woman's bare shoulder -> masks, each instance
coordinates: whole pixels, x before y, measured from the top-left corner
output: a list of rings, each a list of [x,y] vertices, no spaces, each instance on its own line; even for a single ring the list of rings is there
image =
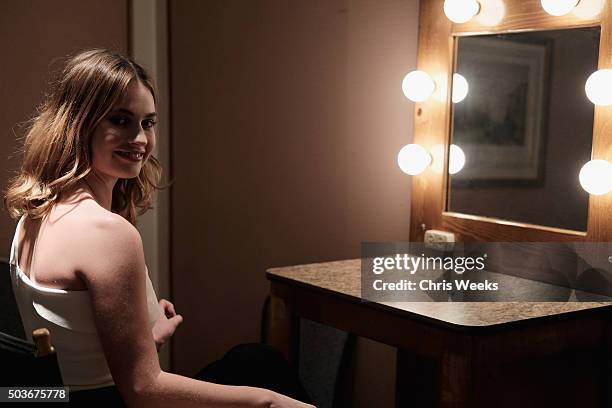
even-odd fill
[[[81,272],[81,277],[90,282],[93,275],[97,278],[110,274],[114,275],[133,270],[144,268],[144,255],[140,236],[136,228],[121,216],[94,205],[82,205],[65,215],[66,218],[61,227],[70,236],[71,246],[75,251],[77,269]]]
[[[84,240],[87,242],[110,236],[118,238],[133,236],[138,236],[138,230],[124,218],[119,215],[106,210],[95,203],[83,203],[75,207],[67,210],[61,208],[55,211],[50,217],[49,223],[57,230],[68,234],[77,241]]]

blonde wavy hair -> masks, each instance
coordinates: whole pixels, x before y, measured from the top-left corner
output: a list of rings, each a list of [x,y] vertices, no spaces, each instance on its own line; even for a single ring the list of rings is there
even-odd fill
[[[138,80],[150,90],[156,102],[155,86],[146,71],[130,58],[105,49],[94,49],[82,52],[69,59],[58,80],[53,83],[51,90],[28,127],[21,152],[22,162],[20,170],[10,182],[4,198],[5,207],[13,219],[25,215],[34,218],[41,218],[61,199],[62,193],[92,172],[91,162],[90,137],[98,124],[121,98],[131,80]],[[137,216],[149,210],[155,190],[160,189],[161,167],[158,160],[152,154],[145,160],[138,176],[130,179],[119,179],[113,190],[111,210],[135,225]]]

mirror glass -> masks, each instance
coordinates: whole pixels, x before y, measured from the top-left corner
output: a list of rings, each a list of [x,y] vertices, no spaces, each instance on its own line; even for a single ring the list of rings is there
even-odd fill
[[[586,232],[588,212],[588,195],[579,185],[578,174],[583,164],[590,160],[592,142],[594,107],[585,94],[584,85],[589,75],[597,70],[600,27],[457,37],[456,73],[453,77],[452,129],[451,140],[465,154],[465,163],[459,171],[449,176],[448,211]],[[449,173],[455,172],[461,163],[461,153],[452,145],[449,154]]]

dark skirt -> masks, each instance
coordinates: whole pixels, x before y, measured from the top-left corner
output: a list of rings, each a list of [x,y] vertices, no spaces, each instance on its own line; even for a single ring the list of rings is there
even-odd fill
[[[239,345],[231,349],[220,359],[210,364],[196,374],[193,378],[203,381],[226,385],[250,386],[268,389],[307,403],[312,403],[311,399],[300,383],[297,372],[294,368],[290,366],[282,354],[274,348],[263,344],[254,343]],[[69,406],[74,407],[106,406],[111,407],[126,407],[116,386],[90,390],[71,392]]]

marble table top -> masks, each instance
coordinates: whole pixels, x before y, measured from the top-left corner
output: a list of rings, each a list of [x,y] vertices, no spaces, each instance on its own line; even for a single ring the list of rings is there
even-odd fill
[[[570,301],[576,299],[575,294],[568,301],[554,302],[436,302],[432,301],[412,302],[374,302],[379,306],[389,308],[397,312],[417,315],[423,318],[436,320],[447,325],[470,328],[494,326],[534,319],[549,318],[555,316],[560,317],[574,313],[585,313],[596,309],[601,311],[605,308],[612,308],[612,302],[592,301]],[[361,259],[356,259],[347,260],[282,267],[268,269],[267,278],[273,281],[283,281],[319,290],[327,291],[359,301],[361,300]],[[509,277],[508,279],[515,279],[524,285],[525,279]],[[543,285],[539,282],[529,281],[531,285]]]

